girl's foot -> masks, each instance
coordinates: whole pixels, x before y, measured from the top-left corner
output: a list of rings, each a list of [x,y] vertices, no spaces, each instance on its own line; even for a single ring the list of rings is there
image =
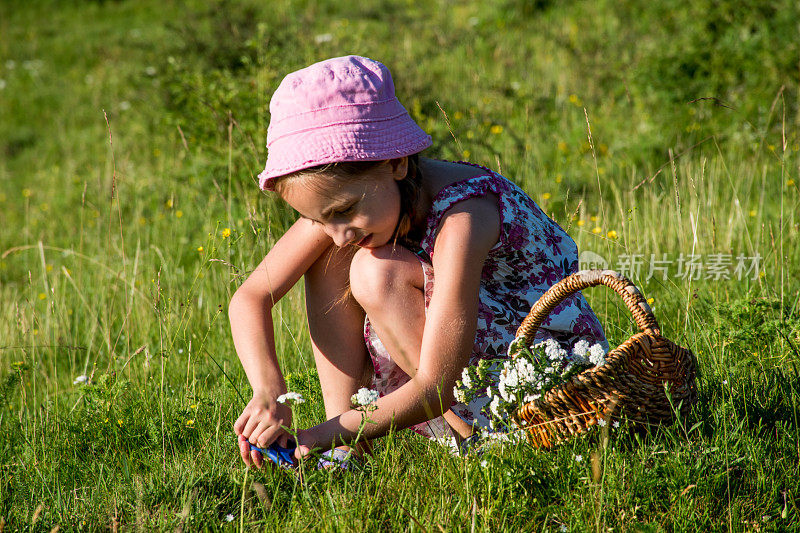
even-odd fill
[[[356,455],[353,449],[349,448],[335,448],[324,452],[317,463],[317,470],[326,470],[330,469],[345,470],[350,470],[360,462],[360,456]]]

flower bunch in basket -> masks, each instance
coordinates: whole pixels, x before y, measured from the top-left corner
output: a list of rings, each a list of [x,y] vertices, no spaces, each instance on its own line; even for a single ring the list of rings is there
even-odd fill
[[[478,365],[466,367],[462,373],[462,379],[457,381],[454,390],[456,400],[462,403],[468,403],[479,397],[487,397],[491,400],[481,410],[492,423],[492,429],[504,431],[518,427],[514,414],[522,405],[536,400],[549,391],[567,381],[574,375],[586,369],[605,364],[606,349],[600,344],[591,345],[585,340],[578,340],[569,352],[551,337],[532,346],[527,345],[525,337],[518,337],[509,346],[507,359],[482,359]]]

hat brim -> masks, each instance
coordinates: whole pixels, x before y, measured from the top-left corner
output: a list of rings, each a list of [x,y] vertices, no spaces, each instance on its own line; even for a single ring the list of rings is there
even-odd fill
[[[274,190],[274,182],[276,178],[304,169],[330,163],[350,161],[373,161],[398,158],[418,153],[432,145],[431,137],[420,128],[407,113],[382,121],[345,124],[332,124],[327,127],[304,131],[282,137],[269,145],[268,159],[264,170],[259,175],[259,187],[264,190]]]

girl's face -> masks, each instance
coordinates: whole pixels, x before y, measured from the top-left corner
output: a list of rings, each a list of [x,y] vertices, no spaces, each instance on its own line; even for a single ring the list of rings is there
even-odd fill
[[[396,182],[405,178],[408,161],[404,158],[400,164],[395,160],[386,161],[370,170],[367,175],[347,180],[338,179],[323,175],[306,178],[311,179],[328,180],[323,187],[309,187],[299,183],[293,183],[286,189],[283,199],[299,212],[301,216],[321,225],[337,246],[343,247],[351,244],[368,248],[376,248],[392,241],[400,217],[401,205],[400,191]]]

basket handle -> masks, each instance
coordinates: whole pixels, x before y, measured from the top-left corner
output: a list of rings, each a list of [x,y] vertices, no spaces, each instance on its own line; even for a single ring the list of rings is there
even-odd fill
[[[649,305],[637,287],[628,279],[616,271],[595,269],[579,271],[568,276],[554,285],[541,296],[517,330],[517,338],[524,336],[528,345],[533,343],[535,334],[544,320],[556,306],[569,296],[586,288],[602,284],[614,289],[621,297],[633,316],[641,331],[650,334],[660,335],[660,327]]]

